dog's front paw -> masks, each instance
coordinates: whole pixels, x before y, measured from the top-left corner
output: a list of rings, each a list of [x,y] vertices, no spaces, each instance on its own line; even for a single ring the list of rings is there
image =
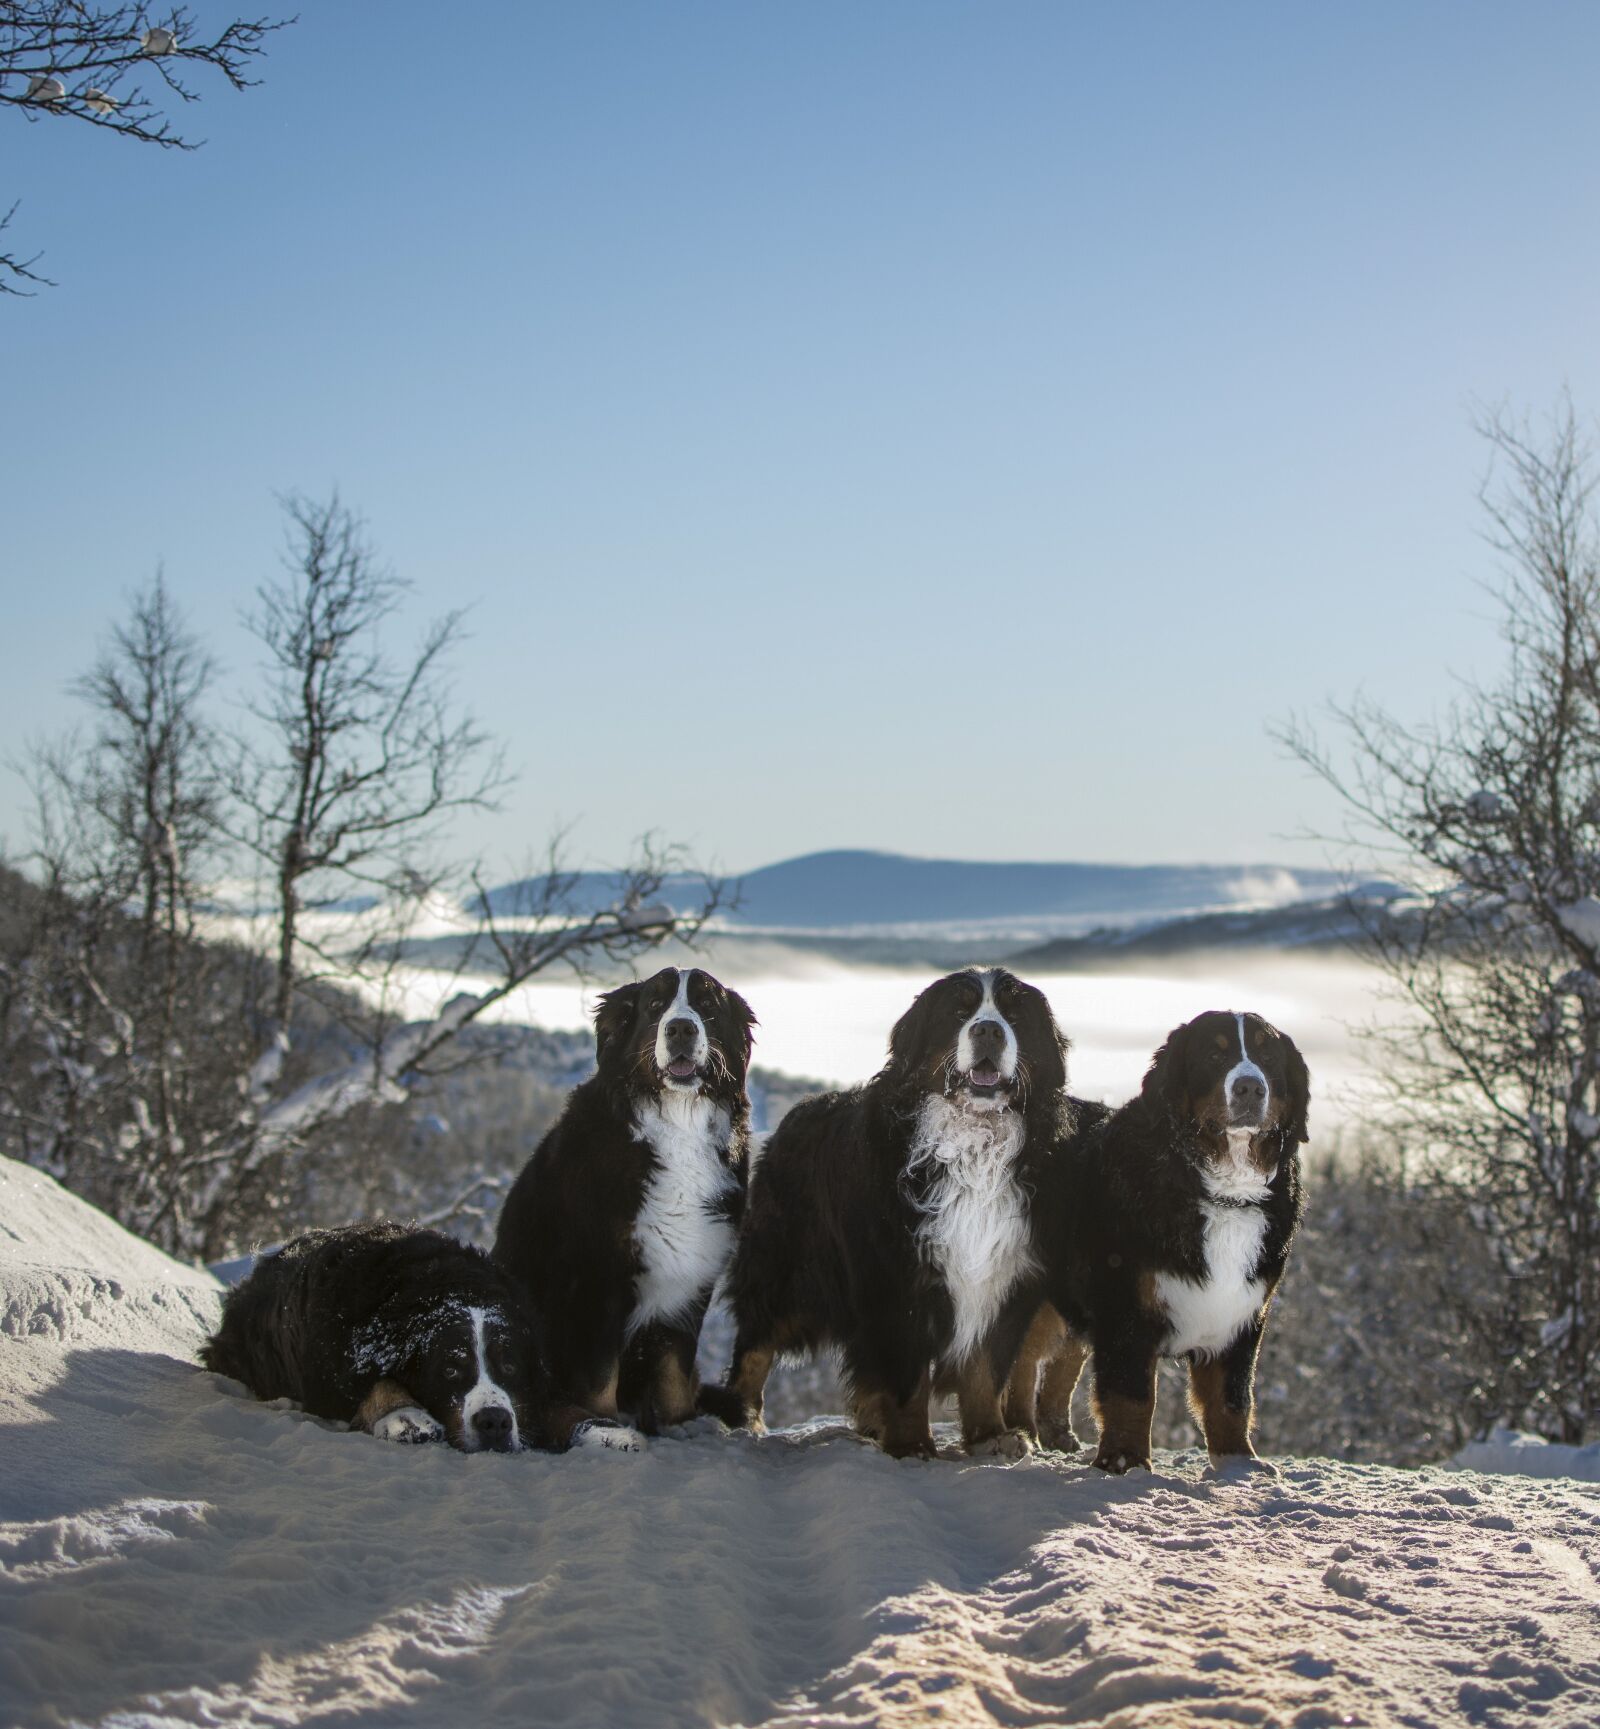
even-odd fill
[[[939,1457],[936,1445],[931,1436],[885,1439],[878,1443],[886,1454],[896,1459],[935,1460]]]
[[[659,1432],[668,1437],[679,1440],[689,1440],[708,1437],[719,1437],[727,1432],[720,1419],[707,1415],[692,1416],[681,1421],[666,1426]]]
[[[1151,1458],[1148,1452],[1141,1453],[1130,1447],[1108,1446],[1102,1443],[1093,1462],[1095,1467],[1114,1475],[1121,1475],[1134,1468],[1151,1469]]]
[[[604,1418],[591,1418],[578,1423],[572,1430],[568,1445],[569,1450],[607,1450],[632,1453],[645,1451],[646,1439],[636,1430],[612,1419]]]
[[[1027,1433],[1018,1428],[985,1437],[968,1445],[967,1452],[972,1458],[998,1458],[1015,1461],[1028,1457],[1034,1450],[1032,1439]]]
[[[1262,1476],[1275,1479],[1282,1475],[1276,1466],[1253,1452],[1241,1454],[1211,1455],[1209,1462],[1209,1474],[1220,1477],[1237,1477]]]
[[[408,1444],[424,1444],[444,1440],[444,1427],[426,1411],[419,1407],[401,1407],[389,1412],[373,1423],[370,1431],[377,1439]]]
[[[1080,1451],[1082,1444],[1070,1424],[1060,1424],[1040,1423],[1038,1443],[1041,1448],[1064,1453],[1074,1453]]]

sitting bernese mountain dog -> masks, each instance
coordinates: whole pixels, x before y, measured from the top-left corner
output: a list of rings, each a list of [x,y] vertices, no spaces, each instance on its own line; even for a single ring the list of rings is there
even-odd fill
[[[225,1299],[220,1326],[199,1353],[203,1366],[241,1381],[260,1399],[288,1398],[318,1417],[346,1422],[381,1439],[414,1443],[443,1439],[464,1452],[602,1446],[637,1452],[641,1438],[619,1424],[596,1425],[583,1409],[555,1404],[537,1348],[534,1320],[519,1289],[484,1253],[440,1232],[382,1222],[306,1233],[264,1258]]]
[[[703,970],[670,968],[602,995],[596,1010],[597,1071],[570,1094],[561,1116],[540,1144],[507,1195],[491,1254],[532,1299],[557,1391],[599,1416],[629,1411],[651,1435],[694,1416],[699,1385],[695,1364],[699,1331],[715,1285],[732,1252],[747,1181],[749,1107],[745,1087],[756,1018],[743,998]]]
[[[1030,1199],[1038,1164],[1064,1132],[1071,1107],[1064,1091],[1066,1045],[1042,993],[1002,969],[959,971],[925,988],[892,1030],[887,1065],[863,1087],[810,1098],[786,1114],[755,1166],[746,1218],[726,1287],[737,1330],[727,1384],[703,1391],[701,1405],[731,1425],[759,1429],[764,1386],[776,1355],[839,1346],[855,1426],[894,1456],[933,1456],[928,1407],[933,1386],[957,1391],[967,1450],[1019,1457],[1032,1443],[1005,1422],[1000,1399],[1020,1340],[1039,1301],[1031,1244]]]
[[[1190,1398],[1214,1465],[1231,1458],[1253,1459],[1254,1368],[1272,1296],[1280,1280],[1302,1209],[1298,1147],[1308,1139],[1309,1075],[1294,1041],[1256,1014],[1214,1011],[1176,1028],[1154,1058],[1137,1097],[1063,1141],[1042,1172],[1034,1216],[1046,1303],[1032,1321],[1007,1391],[1007,1418],[1049,1446],[1075,1449],[1069,1406],[1084,1359],[1092,1350],[1094,1402],[1101,1432],[1094,1464],[1113,1473],[1149,1464],[1158,1359],[1187,1358]]]

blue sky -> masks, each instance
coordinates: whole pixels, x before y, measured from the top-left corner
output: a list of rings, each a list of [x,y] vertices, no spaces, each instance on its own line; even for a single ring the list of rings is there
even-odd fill
[[[1268,721],[1360,687],[1414,715],[1448,699],[1451,674],[1495,663],[1474,494],[1486,454],[1470,428],[1475,403],[1544,412],[1566,385],[1582,413],[1600,411],[1598,9],[1589,4],[1249,6],[571,4],[433,7],[394,3],[312,7],[272,44],[257,91],[212,90],[182,121],[208,145],[187,158],[1,113],[0,203],[22,199],[13,234],[61,286],[0,307],[0,585],[11,627],[0,719],[9,748],[71,720],[66,687],[128,591],[163,563],[175,594],[214,640],[236,694],[255,663],[236,618],[278,554],[277,492],[339,487],[417,593],[415,615],[470,604],[473,636],[457,663],[462,691],[523,772],[506,809],[461,839],[509,862],[570,821],[580,853],[609,860],[654,828],[734,871],[820,846],[861,845],[964,857],[1316,860],[1296,834],[1334,819],[1327,798],[1269,741]],[[0,834],[24,839],[20,787],[0,788]]]

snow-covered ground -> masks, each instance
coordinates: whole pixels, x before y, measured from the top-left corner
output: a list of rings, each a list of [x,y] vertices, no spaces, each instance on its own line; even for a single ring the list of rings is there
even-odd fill
[[[1600,1721],[1600,1489],[1569,1481],[1282,1461],[1282,1475],[1209,1476],[1196,1454],[1160,1455],[1158,1472],[1111,1481],[1072,1461],[895,1463],[825,1421],[760,1440],[707,1434],[628,1456],[475,1455],[392,1446],[255,1403],[190,1360],[218,1298],[208,1277],[168,1262],[35,1174],[0,1163],[0,1724],[14,1726],[355,1723],[419,1725],[942,1724],[1587,1725]]]
[[[1494,1429],[1483,1439],[1468,1444],[1455,1455],[1453,1462],[1464,1469],[1485,1472],[1574,1479],[1600,1484],[1600,1441],[1583,1447],[1548,1443],[1541,1436],[1505,1429]]]

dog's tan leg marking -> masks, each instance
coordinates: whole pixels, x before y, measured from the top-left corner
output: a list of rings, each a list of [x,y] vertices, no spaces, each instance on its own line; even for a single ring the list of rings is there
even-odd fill
[[[728,1384],[730,1389],[739,1399],[743,1408],[746,1427],[757,1434],[764,1432],[762,1417],[764,1391],[776,1354],[771,1346],[746,1349],[738,1359]]]
[[[931,1373],[925,1370],[917,1387],[905,1403],[897,1403],[886,1391],[858,1394],[854,1404],[855,1421],[860,1432],[878,1441],[886,1453],[893,1457],[935,1457],[936,1453],[929,1424],[928,1408],[931,1391]]]
[[[1041,1367],[1052,1358],[1065,1334],[1064,1325],[1054,1307],[1046,1302],[1036,1311],[1024,1338],[1005,1390],[1004,1411],[1006,1427],[1025,1430],[1037,1439],[1038,1400]]]
[[[593,1414],[583,1407],[574,1405],[564,1405],[551,1408],[546,1417],[544,1433],[550,1445],[563,1449],[569,1445],[573,1431],[582,1423],[591,1420]]]
[[[374,1424],[397,1409],[418,1406],[418,1402],[403,1385],[394,1380],[385,1378],[375,1382],[356,1412],[355,1426],[370,1432]]]
[[[616,1418],[618,1414],[617,1400],[619,1365],[614,1362],[611,1366],[608,1380],[594,1391],[585,1402],[586,1407],[593,1415],[611,1418]]]
[[[1250,1437],[1254,1409],[1241,1411],[1230,1408],[1225,1399],[1225,1367],[1218,1359],[1189,1363],[1189,1402],[1201,1426],[1209,1454],[1214,1459],[1230,1456],[1256,1457]]]
[[[1151,1463],[1151,1432],[1154,1410],[1154,1377],[1152,1373],[1150,1398],[1135,1399],[1119,1393],[1107,1393],[1096,1397],[1096,1409],[1100,1427],[1100,1438],[1095,1464],[1101,1468],[1119,1474],[1136,1465],[1149,1467]]]
[[[957,1388],[963,1443],[969,1454],[1014,1459],[1024,1457],[1032,1451],[1032,1437],[1021,1428],[1008,1426],[1002,1404],[1002,1388],[997,1384],[988,1355],[980,1350],[958,1370]]]
[[[1071,1411],[1074,1394],[1089,1353],[1088,1342],[1072,1334],[1063,1326],[1061,1347],[1045,1367],[1038,1398],[1038,1438],[1041,1445],[1063,1452],[1077,1451],[1081,1444],[1073,1428]]]
[[[686,1422],[695,1415],[698,1384],[694,1374],[686,1371],[675,1349],[667,1348],[655,1365],[654,1386],[657,1421],[663,1425],[676,1425]]]

